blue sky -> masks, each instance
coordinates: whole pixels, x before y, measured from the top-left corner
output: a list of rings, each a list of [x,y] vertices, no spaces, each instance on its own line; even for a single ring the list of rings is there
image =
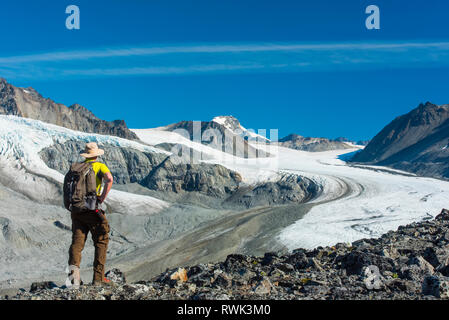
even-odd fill
[[[46,0],[42,1],[19,1],[2,4],[0,12],[0,26],[3,31],[0,43],[0,75],[16,86],[32,87],[53,100],[68,105],[75,103],[83,104],[101,118],[108,120],[125,119],[131,128],[155,127],[183,120],[208,120],[218,115],[234,115],[248,128],[257,129],[278,129],[281,137],[294,132],[305,136],[346,137],[353,139],[369,139],[396,116],[407,112],[422,102],[430,101],[439,104],[449,103],[449,28],[446,23],[449,13],[449,2],[444,0],[332,1],[241,1],[228,0],[182,1],[59,1]],[[380,9],[381,30],[367,30],[365,26],[365,7],[375,3]],[[65,26],[65,8],[72,4],[80,6],[81,30],[68,30]]]

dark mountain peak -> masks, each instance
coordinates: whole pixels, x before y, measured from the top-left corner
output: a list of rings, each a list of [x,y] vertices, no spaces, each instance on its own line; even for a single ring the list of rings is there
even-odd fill
[[[407,127],[415,127],[422,126],[435,127],[441,125],[449,116],[449,108],[445,105],[436,105],[430,102],[426,102],[424,105],[422,102],[419,106],[408,113],[395,119],[392,123],[395,123],[400,129],[404,129]]]
[[[350,143],[354,142],[349,139],[345,137],[338,137],[334,139],[331,141],[342,142],[346,142]]]
[[[88,109],[81,105],[77,103],[71,105],[67,108],[69,108],[76,111],[89,111]]]
[[[435,108],[439,106],[437,105],[436,105],[429,101],[428,101],[424,103],[421,102],[418,106],[417,108],[420,109],[431,108]]]
[[[113,120],[112,122],[117,125],[126,126],[127,126],[125,121],[123,120]]]
[[[405,114],[396,118],[376,135],[368,144],[365,149],[355,155],[353,161],[384,165],[388,165],[399,169],[406,170],[423,175],[438,177],[449,177],[449,170],[447,170],[447,163],[444,146],[448,144],[449,136],[448,126],[449,118],[449,105],[437,105],[430,102],[420,103],[416,108]]]
[[[0,114],[9,115],[13,115],[38,120],[78,131],[118,136],[127,139],[138,140],[138,138],[133,132],[129,130],[124,121],[118,121],[110,122],[99,119],[90,111],[84,107],[78,104],[74,104],[69,107],[59,103],[55,103],[52,99],[44,98],[34,88],[19,88],[10,84],[4,79],[0,77]]]
[[[288,135],[283,138],[279,139],[279,142],[294,141],[294,140],[303,139],[304,137],[300,135],[293,133],[292,133]]]
[[[83,106],[79,104],[76,103],[68,107],[70,109],[81,114],[85,115],[87,118],[96,119],[98,120],[98,118],[89,110]]]
[[[3,91],[8,88],[11,88],[11,86],[5,79],[0,77],[0,91]]]
[[[448,111],[449,110],[448,105],[437,105],[430,102],[425,102],[427,103],[420,103],[417,108],[414,109],[404,116],[408,116],[406,115],[417,117],[417,116],[430,115],[434,115],[439,116],[440,113],[443,113]]]

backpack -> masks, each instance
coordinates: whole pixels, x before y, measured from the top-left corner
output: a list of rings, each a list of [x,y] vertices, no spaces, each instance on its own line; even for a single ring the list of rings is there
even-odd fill
[[[89,162],[78,163],[72,164],[69,171],[64,178],[63,191],[64,205],[66,209],[72,212],[76,212],[88,210],[95,210],[97,204],[96,181],[96,176],[90,161]]]

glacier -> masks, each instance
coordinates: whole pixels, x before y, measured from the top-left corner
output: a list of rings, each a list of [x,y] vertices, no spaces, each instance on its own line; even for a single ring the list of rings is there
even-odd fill
[[[155,144],[164,142],[182,143],[208,154],[212,157],[204,162],[218,163],[240,173],[246,183],[253,184],[277,179],[281,172],[295,173],[311,179],[322,186],[323,191],[320,196],[312,201],[315,205],[304,217],[279,233],[278,240],[291,250],[302,247],[308,249],[340,242],[350,242],[366,237],[377,237],[399,226],[435,216],[443,207],[447,207],[449,202],[449,182],[437,179],[421,177],[402,171],[385,167],[366,165],[349,165],[344,159],[361,149],[361,146],[353,145],[353,149],[318,152],[309,152],[271,146],[261,143],[250,143],[256,148],[267,150],[273,157],[258,159],[241,159],[189,140],[178,134],[156,129],[133,130],[141,140],[149,144]]]
[[[53,144],[75,139],[131,148],[146,152],[170,153],[156,147],[160,143],[183,144],[208,156],[204,162],[220,164],[241,174],[244,184],[252,185],[268,181],[276,181],[283,173],[294,174],[309,178],[321,187],[321,193],[310,202],[311,208],[302,218],[276,232],[275,240],[289,250],[329,245],[339,242],[349,242],[368,237],[377,237],[401,225],[432,218],[449,204],[449,182],[430,178],[419,177],[402,171],[376,166],[353,165],[345,161],[351,154],[361,149],[359,145],[351,149],[311,153],[250,141],[251,146],[267,151],[271,157],[246,159],[227,154],[160,128],[132,130],[141,141],[132,141],[116,137],[79,132],[38,121],[14,116],[0,116],[0,225],[3,229],[3,235],[0,239],[0,288],[20,284],[23,279],[41,279],[45,276],[64,275],[69,238],[67,230],[55,227],[55,223],[64,226],[70,226],[70,215],[62,208],[59,187],[64,175],[47,167],[38,154],[41,150]],[[225,211],[221,212],[197,207],[175,208],[173,203],[150,196],[112,190],[106,202],[112,210],[110,217],[113,228],[109,253],[113,264],[122,264],[125,269],[132,263],[139,264],[149,251],[141,247],[152,245],[162,253],[169,244],[154,244],[155,239],[164,239],[183,232],[197,232],[185,228],[186,215],[192,215],[204,229],[193,242],[214,241],[235,230],[234,226],[220,226],[221,221],[232,213]],[[87,242],[82,268],[87,271],[93,252],[91,246]],[[232,218],[223,222],[237,221],[233,217],[240,214],[253,216],[254,212],[233,213]],[[149,234],[146,225],[154,223],[153,234]],[[207,229],[210,221],[216,221],[215,229]],[[247,242],[248,238],[241,238],[242,247]]]

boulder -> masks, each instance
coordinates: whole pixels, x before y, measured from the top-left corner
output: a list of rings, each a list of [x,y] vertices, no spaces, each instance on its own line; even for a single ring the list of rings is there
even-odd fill
[[[35,292],[37,291],[51,289],[58,288],[58,287],[54,282],[50,281],[46,281],[42,282],[36,282],[32,283],[30,288],[30,292]]]
[[[444,277],[432,276],[427,276],[424,280],[422,286],[422,293],[425,295],[430,295],[443,299],[449,299],[449,278]]]
[[[389,258],[382,256],[356,250],[345,255],[339,259],[341,262],[341,267],[345,269],[348,275],[361,275],[365,268],[371,266],[376,266],[381,273],[387,271],[392,271],[395,269],[394,262],[391,258]]]
[[[177,281],[183,283],[181,282],[185,282],[188,280],[187,273],[186,269],[182,268],[179,268],[178,270],[171,274],[170,279],[173,280]]]
[[[106,278],[114,283],[119,284],[125,284],[126,282],[126,278],[124,273],[120,270],[116,268],[115,268],[111,270],[110,270],[105,273],[105,276]]]
[[[264,277],[263,279],[258,282],[255,286],[254,291],[255,294],[260,295],[266,295],[272,293],[272,291],[276,291],[276,289],[269,279],[270,278]]]

